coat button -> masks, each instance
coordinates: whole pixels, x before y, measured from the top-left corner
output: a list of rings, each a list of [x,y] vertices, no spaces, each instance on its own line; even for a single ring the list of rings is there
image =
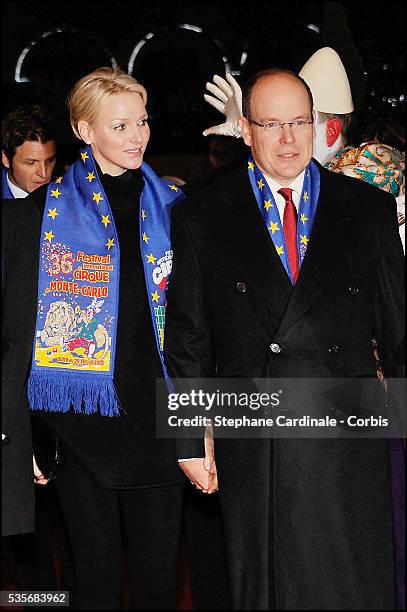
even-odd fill
[[[348,290],[352,295],[356,295],[358,293],[359,289],[357,286],[350,286],[349,285]]]
[[[242,293],[246,292],[247,288],[246,284],[242,282],[238,282],[236,285],[236,288],[238,292]]]
[[[276,343],[272,343],[271,345],[270,343],[270,348],[273,353],[280,353],[281,351],[282,350],[280,345]]]
[[[337,354],[338,353],[340,349],[339,350],[339,346],[335,345],[332,345],[328,350],[329,352],[333,354]]]

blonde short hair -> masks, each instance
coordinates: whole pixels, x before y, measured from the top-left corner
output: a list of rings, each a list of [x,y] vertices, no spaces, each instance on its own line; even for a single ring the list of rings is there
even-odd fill
[[[147,93],[144,87],[134,78],[118,68],[103,67],[95,70],[78,81],[69,94],[67,102],[70,114],[70,120],[73,131],[76,136],[81,139],[78,129],[78,122],[82,120],[92,124],[95,119],[100,108],[106,100],[112,95],[125,92],[137,92],[141,97],[145,106],[147,102]]]

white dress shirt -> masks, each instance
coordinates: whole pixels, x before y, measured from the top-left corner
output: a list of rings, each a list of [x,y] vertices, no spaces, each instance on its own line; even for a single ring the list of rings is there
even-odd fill
[[[280,184],[272,178],[263,173],[266,180],[271,190],[274,199],[276,203],[281,223],[283,226],[284,211],[286,200],[282,195],[278,193],[278,190],[282,188],[282,185]],[[303,172],[294,179],[287,187],[293,190],[292,195],[292,199],[298,213],[299,206],[303,185],[305,173],[305,169]]]
[[[14,197],[14,198],[18,199],[27,197],[29,194],[25,191],[11,182],[7,172],[7,182],[10,189]]]

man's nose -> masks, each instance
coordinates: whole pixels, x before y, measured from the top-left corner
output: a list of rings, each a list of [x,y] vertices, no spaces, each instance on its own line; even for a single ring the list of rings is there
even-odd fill
[[[39,162],[37,166],[36,173],[39,177],[44,178],[48,177],[47,176],[47,167],[45,162]]]
[[[293,142],[294,140],[293,132],[292,127],[290,124],[286,123],[281,126],[280,128],[280,142],[289,143]]]

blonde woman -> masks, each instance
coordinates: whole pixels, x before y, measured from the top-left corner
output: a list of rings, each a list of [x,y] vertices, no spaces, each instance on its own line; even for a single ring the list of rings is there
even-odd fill
[[[29,196],[17,212],[7,207],[4,221],[7,227],[5,268],[6,294],[4,321],[7,337],[16,349],[7,354],[5,366],[10,373],[8,381],[19,407],[26,405],[24,386],[27,379],[29,407],[47,421],[59,438],[65,458],[56,482],[69,534],[75,566],[74,606],[83,609],[118,609],[120,605],[123,555],[120,538],[125,534],[133,609],[176,609],[177,565],[181,507],[181,483],[174,441],[155,438],[155,380],[166,376],[162,352],[166,283],[171,267],[172,252],[169,240],[169,221],[172,204],[184,196],[178,187],[160,179],[143,160],[149,137],[146,90],[133,78],[118,69],[101,68],[82,78],[68,96],[72,130],[85,143],[78,160],[61,177]]]

